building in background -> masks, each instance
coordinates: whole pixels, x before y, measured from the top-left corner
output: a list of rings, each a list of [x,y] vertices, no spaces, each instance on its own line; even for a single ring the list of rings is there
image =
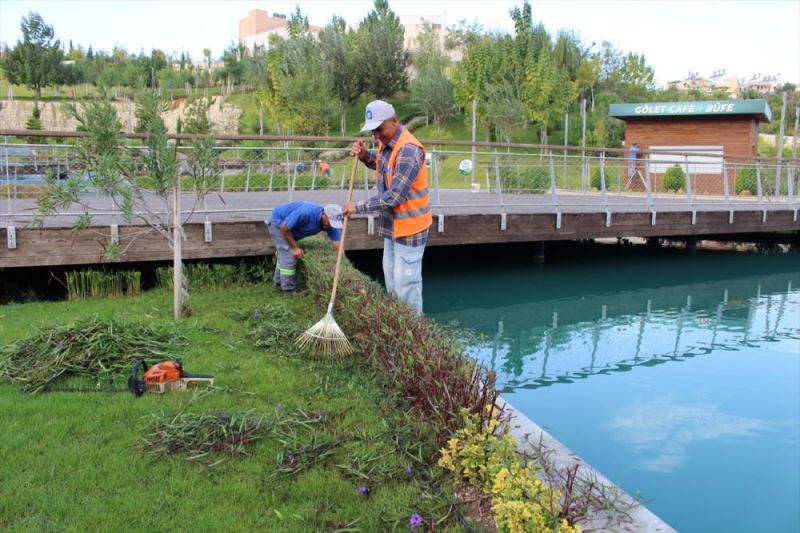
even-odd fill
[[[772,121],[771,110],[766,100],[761,99],[739,100],[722,100],[610,104],[609,115],[625,122],[625,146],[629,148],[626,157],[631,158],[632,147],[636,145],[640,180],[632,183],[634,190],[644,191],[644,176],[649,176],[656,191],[663,190],[662,177],[670,167],[677,163],[691,174],[693,192],[704,194],[722,194],[725,189],[721,178],[724,174],[724,162],[733,163],[749,162],[757,156],[759,123]],[[729,183],[729,190],[734,190],[733,183]],[[734,179],[732,172],[727,179]]]
[[[777,75],[773,76],[762,76],[759,74],[754,76],[749,80],[743,83],[741,88],[743,92],[748,91],[754,91],[761,94],[769,94],[773,92],[779,83]]]
[[[739,98],[746,92],[754,92],[764,95],[771,94],[779,84],[779,76],[764,76],[757,74],[747,81],[736,76],[725,77],[725,68],[713,72],[709,77],[700,76],[698,72],[689,72],[686,78],[668,82],[668,87],[683,92],[698,91],[703,95],[711,95],[715,93],[726,93],[728,98],[734,99]]]
[[[248,49],[252,50],[257,46],[262,46],[268,48],[270,35],[276,35],[285,39],[289,37],[288,28],[288,21],[286,15],[274,13],[270,16],[266,11],[255,9],[249,11],[247,17],[240,19],[239,24],[239,41],[245,44]],[[323,28],[319,26],[309,25],[309,32],[316,37]]]
[[[438,15],[399,15],[401,25],[404,27],[404,49],[412,51],[417,47],[417,38],[422,34],[425,29],[426,24],[431,25],[438,38],[439,46],[450,58],[453,62],[457,62],[461,61],[463,53],[458,48],[450,51],[445,51],[445,40],[448,34],[445,24],[444,16]]]

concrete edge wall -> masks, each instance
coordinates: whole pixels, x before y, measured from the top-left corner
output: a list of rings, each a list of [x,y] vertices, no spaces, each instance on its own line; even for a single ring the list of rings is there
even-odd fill
[[[580,524],[583,529],[595,531],[635,531],[639,533],[660,533],[673,532],[677,531],[641,504],[636,504],[634,499],[601,473],[586,462],[533,421],[519,411],[505,399],[501,397],[498,402],[511,417],[509,428],[511,434],[518,442],[518,450],[523,453],[529,453],[534,449],[534,445],[542,444],[545,449],[552,451],[551,458],[560,472],[576,463],[581,465],[577,475],[581,477],[593,477],[606,486],[618,491],[621,495],[621,502],[635,504],[635,508],[628,513],[633,521],[629,523],[624,523],[616,527],[608,527],[606,517],[600,515],[586,523]]]

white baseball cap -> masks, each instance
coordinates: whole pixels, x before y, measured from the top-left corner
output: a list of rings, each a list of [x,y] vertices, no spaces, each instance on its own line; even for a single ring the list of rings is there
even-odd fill
[[[365,123],[360,132],[371,131],[377,128],[386,120],[396,116],[396,113],[392,105],[382,100],[374,100],[367,105],[365,113]]]
[[[330,224],[332,228],[341,229],[343,225],[343,220],[342,209],[340,205],[336,204],[328,204],[324,206],[323,211],[327,216]]]

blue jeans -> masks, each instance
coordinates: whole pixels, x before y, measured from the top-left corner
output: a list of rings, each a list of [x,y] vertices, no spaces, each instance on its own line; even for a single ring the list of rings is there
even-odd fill
[[[420,316],[423,310],[422,295],[422,262],[425,246],[408,246],[397,243],[391,239],[385,239],[383,253],[383,269],[387,292],[399,300],[404,302],[413,307]]]

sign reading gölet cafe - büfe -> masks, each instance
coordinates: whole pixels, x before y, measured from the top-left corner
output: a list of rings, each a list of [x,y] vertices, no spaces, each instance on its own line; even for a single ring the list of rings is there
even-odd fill
[[[767,120],[771,120],[771,112],[765,100],[759,99],[755,100],[733,100],[711,101],[679,102],[662,102],[627,104],[610,104],[609,115],[613,117],[623,118],[630,117],[661,116],[734,115],[759,115]]]

